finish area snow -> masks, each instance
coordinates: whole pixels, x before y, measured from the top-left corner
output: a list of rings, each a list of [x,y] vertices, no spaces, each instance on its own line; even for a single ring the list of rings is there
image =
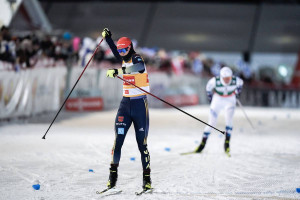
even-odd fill
[[[106,199],[120,199],[129,200],[136,199],[187,200],[191,199],[250,200],[259,199],[276,200],[300,199],[300,194],[295,190],[300,187],[300,109],[292,109],[245,107],[245,111],[255,127],[253,130],[238,106],[234,118],[233,134],[231,140],[231,157],[227,157],[224,151],[224,136],[216,130],[212,132],[204,150],[201,154],[194,154],[182,156],[180,153],[191,151],[197,147],[202,137],[204,125],[198,121],[172,108],[160,109],[150,109],[150,126],[148,140],[148,146],[151,157],[152,185],[155,189],[152,194],[145,194],[137,197],[134,192],[142,190],[142,168],[133,125],[129,130],[122,149],[117,186],[123,192],[112,196],[100,196],[95,192],[105,189],[109,174],[109,166],[111,159],[111,151],[114,141],[114,120],[117,110],[92,113],[87,113],[55,122],[44,141],[42,137],[45,133],[55,114],[49,118],[49,122],[21,124],[7,124],[0,127],[0,200],[33,199],[41,200]],[[209,106],[197,106],[195,107],[182,107],[183,110],[206,122],[208,118]],[[224,113],[221,112],[216,127],[224,131]],[[40,184],[40,190],[34,190],[32,186],[38,180]]]

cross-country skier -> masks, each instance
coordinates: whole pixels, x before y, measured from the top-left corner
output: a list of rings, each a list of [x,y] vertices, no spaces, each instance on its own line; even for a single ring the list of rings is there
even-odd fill
[[[150,156],[147,147],[147,140],[149,125],[149,118],[148,105],[146,93],[125,82],[123,84],[123,98],[120,104],[115,121],[115,141],[112,150],[112,159],[110,167],[110,173],[107,187],[111,188],[115,187],[118,176],[118,168],[121,155],[121,149],[127,133],[132,123],[133,123],[135,129],[136,139],[141,156],[141,158],[143,169],[143,190],[145,191],[151,189],[150,166]],[[111,38],[112,34],[106,27],[102,33],[102,34],[113,53],[118,60],[122,62],[122,67],[118,69],[111,69],[107,70],[107,77],[113,78],[118,75],[123,75],[123,79],[132,83],[148,92],[150,91],[147,70],[143,58],[135,52],[133,45],[130,39],[126,37],[122,37],[117,41],[117,47]]]
[[[225,111],[225,115],[226,129],[225,134],[226,134],[224,146],[225,152],[230,157],[230,146],[229,148],[230,139],[233,128],[232,121],[236,105],[236,98],[241,94],[243,84],[243,80],[238,77],[232,75],[232,70],[228,67],[223,67],[220,71],[220,76],[214,77],[209,80],[206,86],[206,90],[208,98],[211,103],[210,105],[209,122],[210,126],[215,126],[218,116],[219,112],[224,109]],[[198,148],[194,151],[197,153],[201,153],[205,146],[208,138],[211,132],[212,127],[206,126],[204,130],[202,141]]]

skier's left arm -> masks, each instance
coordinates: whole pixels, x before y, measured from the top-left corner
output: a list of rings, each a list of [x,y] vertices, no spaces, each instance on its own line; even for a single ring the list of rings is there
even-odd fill
[[[216,82],[216,78],[214,77],[212,78],[208,81],[208,82],[206,86],[206,90],[208,101],[210,102],[212,101],[213,93],[213,92],[215,88]]]
[[[102,33],[103,38],[105,39],[110,48],[112,52],[116,58],[117,60],[122,61],[122,57],[119,54],[117,50],[117,48],[113,40],[112,39],[112,35],[111,31],[107,28],[104,28],[104,29]]]
[[[107,71],[107,77],[114,77],[118,75],[125,74],[129,74],[133,72],[137,72],[142,73],[145,71],[145,65],[144,61],[140,55],[136,54],[134,56],[133,54],[132,61],[133,65],[128,67],[124,67],[117,69],[111,69]]]
[[[235,91],[236,96],[238,99],[242,91],[243,83],[244,83],[242,79],[238,77],[236,77],[237,83],[237,87]]]

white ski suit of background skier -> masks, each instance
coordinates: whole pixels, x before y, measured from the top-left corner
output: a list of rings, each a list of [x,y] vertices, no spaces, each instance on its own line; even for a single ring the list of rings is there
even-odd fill
[[[209,121],[208,123],[212,126],[215,126],[217,121],[218,116],[221,110],[225,110],[226,137],[224,145],[225,152],[230,156],[229,151],[230,151],[229,146],[230,139],[233,127],[232,121],[236,105],[236,98],[240,95],[242,88],[243,84],[243,80],[238,77],[233,76],[232,70],[228,67],[223,67],[220,71],[220,76],[214,77],[209,80],[206,86],[206,90],[208,98],[211,102],[210,106]],[[211,132],[212,127],[206,126],[204,130],[202,141],[198,148],[196,150],[197,153],[200,153],[204,149],[207,139]]]

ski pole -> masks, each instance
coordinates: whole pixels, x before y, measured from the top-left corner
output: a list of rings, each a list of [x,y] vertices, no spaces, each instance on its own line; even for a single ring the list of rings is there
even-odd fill
[[[85,71],[90,62],[94,56],[103,40],[103,37],[102,39],[97,46],[88,62],[85,67],[81,74],[77,80],[73,87],[69,93],[67,97],[60,108],[53,120],[48,128],[46,132],[42,138],[43,139],[47,139],[45,138],[48,132],[55,120],[65,104],[67,100],[71,94],[77,84]]]
[[[133,86],[134,86],[144,92],[154,97],[159,100],[176,109],[193,118],[216,130],[223,134],[225,134],[225,131],[222,131],[218,129],[213,126],[212,126],[205,122],[190,114],[184,111],[168,102],[160,98],[149,92],[148,92],[132,83],[126,80],[125,80],[119,76],[116,76],[116,77]]]
[[[240,101],[239,100],[238,98],[237,101],[237,102],[240,107],[242,110],[246,118],[250,124],[253,129],[255,130],[255,129],[252,123],[248,117]]]

